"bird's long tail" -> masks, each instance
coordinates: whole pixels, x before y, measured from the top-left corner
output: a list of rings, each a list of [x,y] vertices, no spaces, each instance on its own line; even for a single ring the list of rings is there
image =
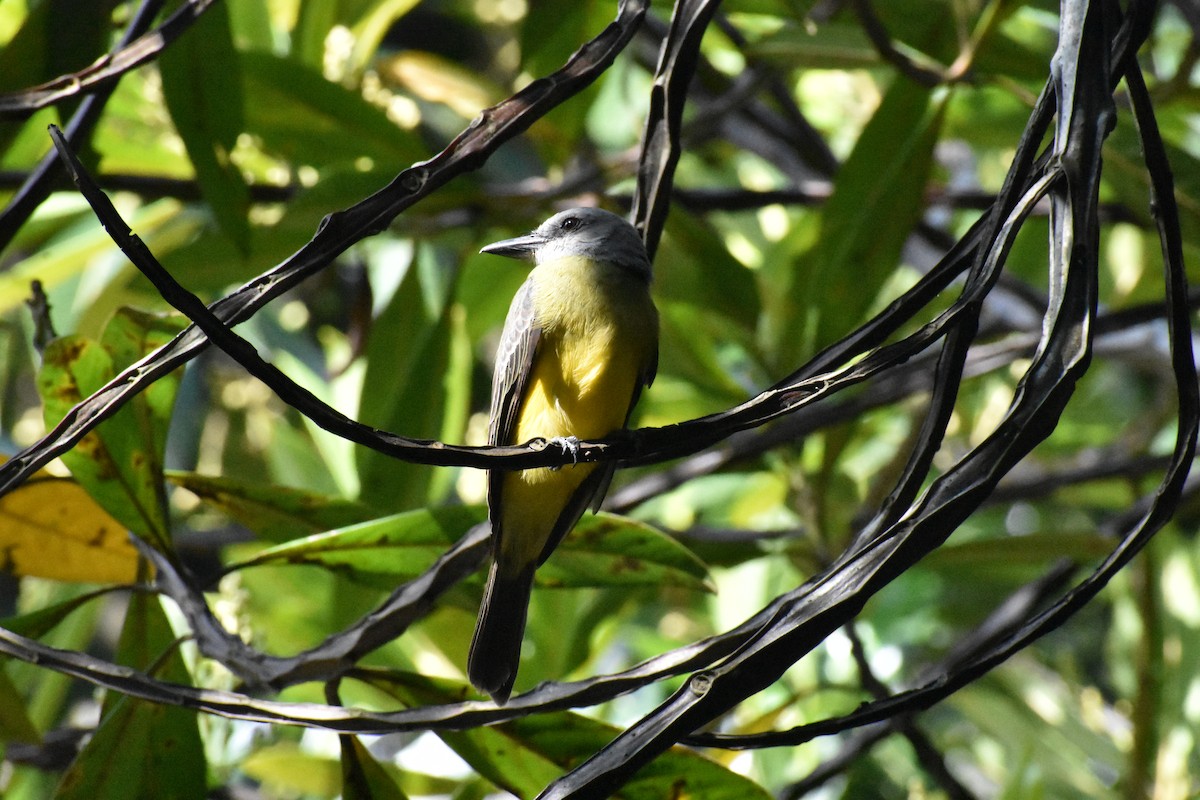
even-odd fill
[[[478,689],[487,693],[499,705],[505,704],[509,697],[516,677],[532,587],[535,565],[531,564],[515,576],[503,576],[494,561],[488,578],[468,657],[468,676],[471,683]]]

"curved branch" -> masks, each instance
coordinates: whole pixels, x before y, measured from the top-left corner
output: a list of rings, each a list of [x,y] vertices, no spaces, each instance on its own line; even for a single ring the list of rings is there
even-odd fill
[[[124,44],[86,68],[77,72],[61,76],[49,82],[18,92],[0,95],[0,119],[24,119],[36,111],[80,94],[88,94],[113,84],[126,73],[154,59],[169,45],[192,26],[216,0],[188,0],[157,29]]]
[[[645,12],[648,0],[621,0],[616,20],[572,56],[565,66],[548,77],[534,81],[507,100],[486,110],[435,157],[407,168],[383,189],[348,209],[326,216],[311,241],[278,266],[213,304],[211,310],[227,328],[249,318],[264,305],[322,269],[355,242],[383,230],[397,215],[458,175],[479,168],[499,146],[528,128],[533,122],[595,80],[608,67],[633,36]],[[134,364],[76,406],[44,437],[0,466],[0,495],[5,494],[51,460],[74,447],[82,437],[159,378],[193,358],[208,345],[206,337],[195,327],[190,327],[173,340]],[[452,451],[439,443],[425,443],[413,448],[398,444],[396,449],[431,464],[481,465],[487,460],[469,447]],[[537,453],[543,448],[504,448],[517,466],[552,465],[557,460]],[[590,449],[593,461],[603,446]]]
[[[27,220],[52,191],[54,181],[61,175],[61,168],[53,153],[48,153],[23,179],[16,193],[0,215],[0,252],[4,251]],[[116,78],[109,82],[84,99],[65,127],[67,141],[76,147],[90,135],[116,85]],[[118,45],[118,51],[129,45],[145,32],[163,4],[163,0],[144,0],[130,22]]]
[[[1100,177],[1099,146],[1107,132],[1112,99],[1108,92],[1109,70],[1076,70],[1076,64],[1086,56],[1089,64],[1108,65],[1107,41],[1098,9],[1092,6],[1074,17],[1065,9],[1053,83],[1060,106],[1054,154],[1067,189],[1054,198],[1067,209],[1054,218],[1055,240],[1051,255],[1051,278],[1062,282],[1061,292],[1054,292],[1041,346],[1020,383],[1007,415],[992,434],[932,484],[926,493],[903,514],[881,511],[879,530],[864,538],[833,567],[798,591],[761,632],[717,667],[695,675],[666,702],[625,731],[594,756],[544,790],[542,798],[598,798],[608,796],[655,756],[771,683],[836,628],[855,616],[870,597],[926,554],[940,546],[993,489],[1000,478],[1050,432],[1089,362],[1096,289],[1096,201]],[[964,296],[988,282],[988,270],[973,269]],[[989,244],[987,256],[1002,262],[1007,246],[1007,237]]]
[[[168,557],[135,538],[139,551],[155,566],[155,586],[177,604],[185,616],[201,654],[219,662],[252,687],[270,687],[276,690],[301,682],[338,679],[365,655],[401,635],[411,624],[424,616],[443,593],[478,568],[488,552],[490,529],[487,525],[476,525],[420,576],[399,586],[379,607],[351,627],[329,637],[319,645],[289,657],[270,656],[254,649],[239,637],[228,632],[212,614],[201,593],[176,568]]]
[[[647,251],[653,260],[668,212],[675,169],[681,153],[680,132],[688,88],[696,69],[701,39],[719,4],[719,0],[680,0],[676,3],[667,37],[662,46],[656,77],[650,93],[650,107],[642,142],[637,184],[631,214],[635,224],[639,225]]]

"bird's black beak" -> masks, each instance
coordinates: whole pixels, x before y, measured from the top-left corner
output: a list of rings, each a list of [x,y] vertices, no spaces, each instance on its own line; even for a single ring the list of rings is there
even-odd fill
[[[527,235],[497,242],[483,247],[480,252],[515,258],[531,258],[538,248],[545,243],[545,238],[535,232]]]

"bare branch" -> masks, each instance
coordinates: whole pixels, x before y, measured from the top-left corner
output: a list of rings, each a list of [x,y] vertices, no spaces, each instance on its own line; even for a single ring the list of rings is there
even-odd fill
[[[380,607],[346,630],[333,635],[315,647],[291,657],[270,656],[255,650],[236,636],[225,630],[212,614],[201,592],[162,554],[136,539],[140,551],[155,566],[155,585],[177,604],[187,619],[201,653],[219,662],[252,687],[270,687],[276,690],[307,681],[336,679],[356,664],[363,656],[398,637],[414,622],[425,616],[442,593],[476,570],[486,556],[490,527],[478,525],[438,559],[423,575],[398,587]]]
[[[637,186],[633,200],[632,217],[641,230],[647,251],[653,260],[669,208],[674,173],[680,154],[680,128],[689,85],[695,72],[701,40],[720,0],[680,0],[676,3],[667,37],[663,44],[656,76],[650,96],[650,108],[643,136]]]
[[[274,269],[250,282],[213,305],[211,311],[227,328],[250,317],[270,301],[323,268],[355,242],[384,229],[397,215],[456,176],[478,168],[500,145],[520,133],[545,113],[595,80],[630,40],[645,12],[646,0],[622,0],[616,21],[576,52],[562,69],[548,77],[533,82],[509,99],[487,110],[435,157],[404,170],[386,187],[352,207],[326,217],[311,241]],[[125,371],[72,409],[47,435],[0,466],[0,495],[7,493],[52,459],[71,449],[82,437],[152,383],[198,354],[207,346],[207,339],[193,326]],[[433,464],[473,463],[480,466],[486,459],[477,454],[455,458],[440,445],[431,442],[428,447],[407,448],[408,452]],[[554,464],[557,459],[535,454],[539,448],[511,448],[507,453],[516,464],[529,466]],[[587,454],[594,461],[604,447],[592,447]]]
[[[13,197],[0,215],[0,253],[5,250],[22,226],[52,191],[54,182],[62,175],[61,168],[53,153],[48,153],[24,179]],[[76,148],[89,137],[122,73],[118,73],[110,82],[96,88],[95,92],[84,99],[65,127],[66,140]],[[132,44],[150,25],[163,4],[163,0],[143,0],[117,46],[118,52]]]
[[[87,94],[114,83],[126,73],[154,59],[169,45],[190,27],[216,0],[188,0],[156,30],[123,44],[82,71],[61,76],[47,83],[18,92],[0,95],[0,119],[23,119],[36,111],[80,94]]]
[[[1111,108],[1110,70],[1076,70],[1077,63],[1087,57],[1089,65],[1106,64],[1108,43],[1099,9],[1065,7],[1053,87],[1060,104],[1054,150],[1055,164],[1039,181],[1046,187],[1061,175],[1066,190],[1052,196],[1065,212],[1051,218],[1057,246],[1052,248],[1052,281],[1062,282],[1052,293],[1043,339],[1004,420],[988,438],[932,483],[928,491],[909,505],[909,479],[920,471],[911,468],[877,516],[854,546],[830,569],[788,596],[783,607],[754,637],[720,665],[692,676],[683,688],[582,765],[547,788],[542,798],[596,798],[608,796],[650,759],[768,685],[832,631],[856,615],[868,598],[924,555],[938,547],[993,489],[1000,478],[1050,432],[1089,361],[1096,281],[1097,197],[1100,176],[1099,145],[1108,131],[1106,111]],[[1029,203],[1030,191],[1015,176],[1028,167],[1018,155],[996,209],[1009,218],[996,232],[969,275],[964,298],[992,283],[1011,241],[1011,230],[1021,218],[1006,214],[1010,197],[1018,208]],[[963,305],[965,326],[957,327],[942,352],[946,387],[956,386],[973,328],[971,305]],[[909,467],[926,461],[924,450],[937,447],[945,415],[926,426]],[[1032,122],[1023,141],[1028,143],[1037,125]]]

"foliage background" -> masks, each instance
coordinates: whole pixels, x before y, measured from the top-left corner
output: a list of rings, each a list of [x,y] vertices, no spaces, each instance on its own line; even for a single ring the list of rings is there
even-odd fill
[[[636,411],[635,426],[664,426],[731,407],[783,377],[911,286],[971,224],[998,190],[1057,46],[1057,3],[907,0],[879,4],[730,0],[706,34],[685,114],[675,198],[655,264],[663,333],[659,377]],[[225,355],[210,349],[109,422],[52,471],[2,499],[5,628],[191,685],[243,689],[226,669],[178,641],[186,621],[151,594],[90,590],[146,577],[125,528],[180,556],[227,627],[273,655],[292,656],[353,624],[479,520],[481,471],[408,464],[353,446],[306,421]],[[214,5],[156,61],[122,76],[78,150],[135,231],[180,283],[211,302],[308,242],[326,214],[350,206],[447,144],[482,110],[557,67],[614,18],[613,3],[463,0],[233,1]],[[783,748],[662,755],[622,796],[665,797],[683,773],[696,797],[1185,797],[1198,792],[1200,566],[1190,503],[1174,522],[1073,622],[930,710],[889,727]],[[634,42],[593,85],[561,104],[474,172],[455,179],[237,329],[297,382],[356,420],[408,436],[478,444],[484,440],[491,348],[525,267],[476,254],[480,245],[527,230],[564,203],[629,204],[666,7],[654,7]],[[609,507],[668,534],[706,563],[628,521],[600,522],[645,544],[637,559],[605,558],[586,529],[549,564],[534,600],[518,689],[610,672],[731,627],[826,566],[847,546],[901,470],[928,401],[922,382],[856,389],[811,430],[781,423],[674,462],[620,472]],[[1056,429],[946,545],[877,594],[855,621],[718,724],[726,734],[777,729],[845,713],[872,696],[921,682],[1007,600],[1093,564],[1113,546],[1106,527],[1154,484],[1174,433],[1174,393],[1162,324],[1114,324]],[[580,712],[536,715],[494,728],[363,737],[225,719],[102,692],[36,666],[7,660],[0,673],[4,797],[185,797],[482,796],[499,788],[530,797],[680,686],[669,680]],[[74,403],[177,330],[164,301],[111,243],[87,204],[64,184],[18,224],[0,223],[0,446],[9,455],[33,442]],[[313,681],[285,688],[280,699],[387,709],[467,698],[462,672],[480,585],[478,575],[449,591],[428,617],[360,662],[365,671],[332,690]],[[0,91],[14,92],[81,69],[114,46],[138,4],[8,1],[0,6]],[[1164,293],[1138,140],[1125,117],[1105,143],[1100,307],[1138,310]],[[1176,175],[1188,263],[1195,265],[1200,203],[1195,10],[1182,3],[1161,8],[1141,58]],[[1002,345],[1039,328],[1047,299],[1046,219],[1037,216],[1024,227],[983,317],[984,340]],[[1027,352],[1003,353],[964,382],[933,475],[992,432],[1011,402]],[[78,97],[0,123],[0,179],[7,199],[50,148],[45,126],[68,122]],[[45,343],[25,302],[40,280],[59,339]],[[888,32],[908,70],[886,60],[867,33],[872,17]],[[268,548],[329,530],[333,537],[267,555]]]

